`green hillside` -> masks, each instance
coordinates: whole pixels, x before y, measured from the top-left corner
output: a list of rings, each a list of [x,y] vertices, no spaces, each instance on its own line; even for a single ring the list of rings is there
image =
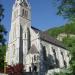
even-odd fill
[[[57,27],[50,29],[47,30],[47,31],[51,36],[55,37],[59,36],[57,35],[61,33],[71,34],[75,34],[75,23],[69,23],[71,24],[67,24],[63,26]]]
[[[47,31],[49,34],[50,35],[54,37],[55,37],[59,34],[64,32],[64,26],[60,26],[62,27],[57,27],[47,30]]]
[[[65,33],[69,35],[70,34],[75,34],[75,23],[69,23],[71,24],[67,24],[63,26],[57,27],[47,30],[47,32],[48,32],[50,36],[52,36],[56,38],[60,33]],[[69,37],[64,37],[62,42],[63,42],[66,47],[70,49],[68,50],[72,50],[74,47],[75,49],[74,45],[75,47],[75,37],[73,37],[67,36]]]

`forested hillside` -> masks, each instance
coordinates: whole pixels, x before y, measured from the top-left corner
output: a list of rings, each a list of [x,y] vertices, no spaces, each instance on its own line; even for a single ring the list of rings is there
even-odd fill
[[[75,34],[75,23],[69,23],[71,24],[66,24],[66,25],[54,28],[48,30],[46,31],[50,34],[48,35],[55,37],[56,39],[58,35],[62,33],[64,33],[68,35],[68,37],[64,37],[62,42],[69,48],[70,48],[70,49],[74,47],[75,43],[75,37],[69,37],[70,34]]]
[[[75,23],[69,23],[71,24],[67,24],[63,26],[57,27],[47,30],[47,31],[51,36],[56,37],[61,33],[71,34],[75,34]]]

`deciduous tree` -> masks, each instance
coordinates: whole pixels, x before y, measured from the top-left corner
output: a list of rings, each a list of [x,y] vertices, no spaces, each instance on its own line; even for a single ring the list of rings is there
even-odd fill
[[[66,18],[70,20],[70,21],[74,21],[75,19],[75,0],[55,0],[59,3],[56,4],[58,4],[57,8],[58,6],[58,10],[57,14],[60,15],[64,16],[64,18]]]
[[[6,33],[7,33],[2,23],[2,19],[4,18],[4,12],[3,14],[4,10],[3,7],[0,3],[0,68],[3,68],[4,66],[4,60],[6,49],[5,40],[6,42],[5,37]]]

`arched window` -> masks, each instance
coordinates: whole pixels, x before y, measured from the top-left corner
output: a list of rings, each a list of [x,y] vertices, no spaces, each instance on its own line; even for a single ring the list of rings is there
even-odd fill
[[[36,55],[34,55],[34,61],[36,61]]]
[[[27,18],[28,16],[28,11],[23,9],[22,10],[22,17],[23,17]]]
[[[33,70],[35,72],[37,72],[37,66],[35,64]]]
[[[52,46],[52,49],[54,56],[55,59],[54,60],[56,64],[55,65],[56,69],[57,68],[61,67],[59,65],[59,60],[57,58],[56,51]]]
[[[45,61],[47,59],[46,52],[46,48],[47,47],[43,46],[43,57]]]
[[[27,19],[28,15],[28,11],[25,10],[25,16]]]
[[[62,51],[61,50],[61,54],[64,61],[64,55]]]
[[[22,9],[22,17],[24,17],[24,9]]]
[[[39,56],[37,56],[37,60],[39,60]]]
[[[65,60],[64,61],[64,67],[67,68],[67,64]]]
[[[25,39],[26,37],[26,32],[25,34]]]
[[[27,35],[28,41],[27,39],[28,43],[28,50],[30,50],[31,45],[31,41],[30,30],[31,29],[27,28]]]
[[[15,44],[13,44],[13,56],[15,53]]]
[[[63,55],[63,52],[61,50],[61,55]]]

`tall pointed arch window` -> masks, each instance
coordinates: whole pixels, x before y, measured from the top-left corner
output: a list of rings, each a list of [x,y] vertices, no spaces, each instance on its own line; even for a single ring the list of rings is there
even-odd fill
[[[47,47],[43,46],[43,57],[46,62],[47,57],[46,52],[46,48]]]
[[[61,50],[62,59],[63,57],[64,66],[66,69],[67,66],[66,61],[64,59],[64,54]]]
[[[55,67],[57,68],[61,67],[59,65],[59,61],[57,57],[55,48],[52,47],[53,55],[54,55]]]
[[[15,53],[15,44],[13,44],[13,56]]]
[[[22,17],[24,17],[24,9],[22,9]]]
[[[36,55],[34,55],[34,61],[36,61]]]
[[[27,19],[28,15],[28,11],[25,10],[25,16]]]
[[[23,9],[22,10],[22,17],[27,18],[28,16],[28,11]]]
[[[26,40],[26,33],[24,35]]]

